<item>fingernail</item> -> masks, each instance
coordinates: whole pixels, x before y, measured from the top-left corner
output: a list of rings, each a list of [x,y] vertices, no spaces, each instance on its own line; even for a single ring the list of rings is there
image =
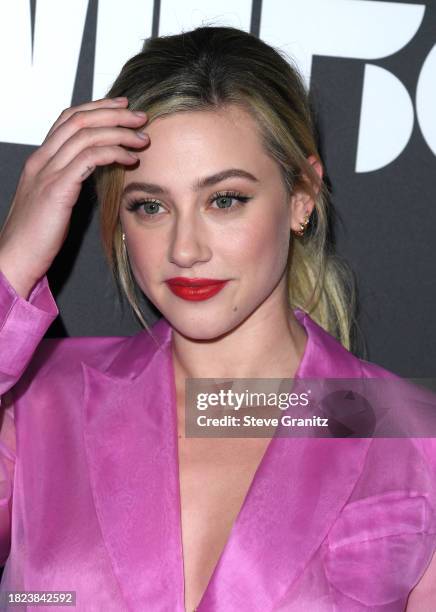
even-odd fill
[[[128,99],[125,97],[115,97],[117,98],[113,98],[113,102],[116,103],[122,103],[126,101]]]
[[[146,117],[146,113],[142,111],[135,111],[134,114],[140,117]]]
[[[144,133],[140,131],[137,131],[135,132],[138,137],[144,140],[147,140],[148,138],[147,134]]]

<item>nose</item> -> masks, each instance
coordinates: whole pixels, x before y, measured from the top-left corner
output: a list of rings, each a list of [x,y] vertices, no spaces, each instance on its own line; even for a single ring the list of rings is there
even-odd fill
[[[189,268],[199,262],[207,262],[211,257],[212,252],[210,247],[206,229],[198,215],[192,214],[180,216],[175,220],[169,249],[169,261],[182,268]]]

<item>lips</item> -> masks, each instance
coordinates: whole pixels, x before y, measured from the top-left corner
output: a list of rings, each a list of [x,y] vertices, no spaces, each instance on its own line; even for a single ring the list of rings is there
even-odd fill
[[[181,286],[198,287],[209,286],[226,282],[225,280],[206,278],[190,278],[178,277],[174,277],[167,280],[167,282],[172,286]]]
[[[225,285],[229,281],[223,280],[202,278],[200,279],[189,279],[181,277],[176,277],[166,280],[167,284],[174,294],[183,299],[191,301],[197,301],[209,299],[218,293]]]

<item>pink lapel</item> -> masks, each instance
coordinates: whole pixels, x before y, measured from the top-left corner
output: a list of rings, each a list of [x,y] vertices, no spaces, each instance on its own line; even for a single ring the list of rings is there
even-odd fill
[[[117,578],[129,610],[166,610],[183,611],[183,569],[181,552],[180,510],[178,505],[179,491],[178,487],[176,422],[173,408],[175,397],[170,376],[169,354],[165,349],[168,345],[171,330],[163,319],[153,327],[153,333],[162,343],[162,351],[156,348],[145,331],[128,338],[110,367],[104,372],[82,362],[84,378],[84,432],[92,492],[104,540]]]
[[[164,318],[153,325],[153,334],[161,347],[157,349],[145,330],[127,339],[113,362],[104,371],[82,361],[84,380],[84,432],[92,492],[104,540],[128,608],[132,610],[144,609],[184,611],[183,573],[174,377],[171,354],[171,328]],[[317,550],[350,495],[362,468],[371,439],[287,438],[274,437],[271,441],[256,473],[225,547],[198,608],[198,612],[263,611],[274,610]],[[360,362],[304,313],[297,309],[295,313],[309,335],[306,349],[297,374],[297,378],[360,378],[362,374]]]

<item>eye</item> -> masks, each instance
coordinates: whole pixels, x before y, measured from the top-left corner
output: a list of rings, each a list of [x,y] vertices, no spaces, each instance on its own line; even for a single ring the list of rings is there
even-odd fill
[[[137,199],[139,200],[134,200],[128,203],[126,207],[128,211],[135,211],[142,207],[145,212],[145,216],[150,216],[148,217],[156,216],[160,206],[162,206],[158,200],[150,199]]]
[[[213,195],[210,202],[216,202],[220,211],[229,212],[244,206],[247,201],[251,199],[250,197],[244,196],[237,192],[231,191],[225,192],[218,192]],[[233,206],[231,204],[231,200],[237,200],[237,204]]]
[[[217,207],[212,210],[218,210],[225,213],[231,212],[243,206],[251,197],[241,195],[239,192],[229,191],[224,192],[216,192],[210,199],[211,204],[217,202]],[[161,203],[157,200],[153,199],[137,199],[127,203],[126,208],[130,211],[134,212],[141,208],[142,208],[146,217],[158,217],[159,207],[162,207]],[[232,200],[237,200],[236,204],[232,205]]]

